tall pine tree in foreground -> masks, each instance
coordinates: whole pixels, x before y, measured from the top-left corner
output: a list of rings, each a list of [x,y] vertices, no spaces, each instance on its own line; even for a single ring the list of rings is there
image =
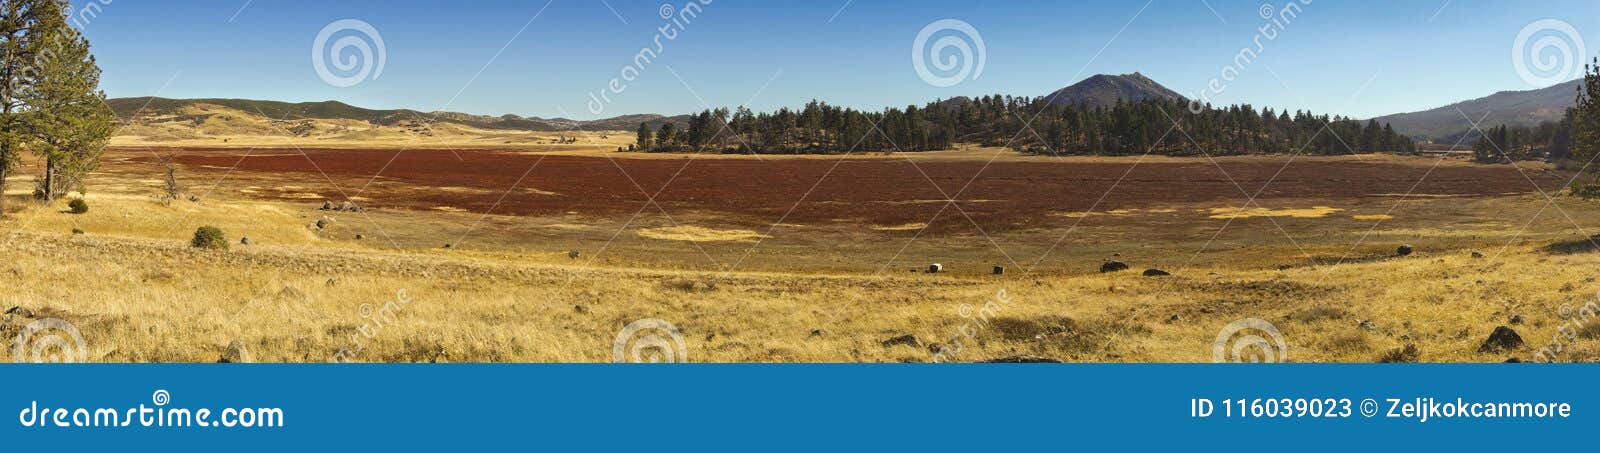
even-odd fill
[[[99,70],[89,52],[88,43],[66,20],[71,7],[66,0],[0,0],[0,193],[26,150],[39,155],[46,163],[40,182],[40,194],[52,198],[59,197],[67,187],[80,186],[82,175],[93,169],[111,132],[113,116],[98,88]],[[4,216],[4,198],[0,196],[0,216]]]
[[[1568,110],[1568,117],[1571,121],[1570,152],[1574,159],[1584,162],[1592,162],[1600,152],[1600,99],[1596,99],[1600,92],[1600,58],[1596,58],[1592,64],[1586,65],[1583,83],[1579,85],[1575,106]],[[1593,164],[1587,167],[1600,179],[1600,169],[1596,169]]]
[[[40,17],[48,17],[48,10],[54,5],[36,1],[0,0],[0,193],[3,194],[7,180],[20,161],[26,134],[22,114],[28,107],[20,97],[32,84],[30,68],[38,54],[47,27],[41,24]],[[0,194],[0,217],[5,215],[4,196]]]
[[[37,193],[45,200],[56,200],[73,190],[83,191],[83,177],[95,168],[113,130],[113,114],[99,88],[100,70],[89,50],[89,43],[77,30],[65,25],[65,16],[56,16],[52,21],[61,20],[56,33],[44,42],[36,61],[33,85],[20,96],[31,109],[23,116],[27,124],[27,147],[45,163],[38,181]]]

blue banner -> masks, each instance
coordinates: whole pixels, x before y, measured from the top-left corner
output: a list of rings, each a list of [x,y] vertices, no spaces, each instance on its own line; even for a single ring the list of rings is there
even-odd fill
[[[733,365],[54,365],[0,365],[5,384],[0,392],[0,439],[9,451],[123,449],[263,451],[357,449],[454,450],[470,446],[504,446],[523,450],[786,451],[925,450],[1079,450],[1087,448],[1216,450],[1220,449],[1377,450],[1509,447],[1518,449],[1591,445],[1596,432],[1600,365],[1379,365],[1243,364]]]

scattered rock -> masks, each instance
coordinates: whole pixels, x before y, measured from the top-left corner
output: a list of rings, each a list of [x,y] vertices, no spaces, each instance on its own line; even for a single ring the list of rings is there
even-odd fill
[[[223,352],[221,357],[217,363],[248,363],[253,362],[253,358],[242,342],[238,340],[233,340],[228,345]]]
[[[1046,357],[1027,355],[1019,355],[1017,356],[1011,356],[989,359],[978,362],[980,363],[1063,363],[1059,360]]]
[[[443,245],[444,246],[442,247],[447,249],[452,248],[452,244],[448,243],[447,243]]]
[[[1498,326],[1484,342],[1477,351],[1481,353],[1501,351],[1521,347],[1524,343],[1523,339],[1512,329],[1506,326]]]
[[[77,228],[73,228],[70,232],[74,235],[81,235],[85,234],[85,231],[81,229]]]
[[[1508,320],[1509,324],[1515,325],[1519,325],[1525,323],[1525,319],[1522,315],[1518,314],[1512,314]]]
[[[326,211],[335,209],[334,208],[334,206],[331,201],[325,201],[320,210]]]
[[[1291,269],[1293,266],[1287,264],[1283,264],[1278,266],[1277,265],[1277,269],[1281,271]]]
[[[1411,255],[1413,252],[1412,246],[1408,245],[1400,245],[1396,250],[1396,255],[1402,257]]]
[[[824,329],[813,329],[810,333],[810,337],[821,337],[827,335],[827,331]]]
[[[355,240],[362,240],[364,239],[364,235],[362,234],[356,234],[354,237]]]
[[[1502,363],[1523,363],[1523,361],[1522,360],[1514,356],[1507,359]]]
[[[590,308],[584,305],[574,305],[574,312],[582,314],[586,314],[590,312]]]
[[[1368,320],[1362,320],[1358,325],[1361,329],[1371,331],[1376,330],[1378,326],[1374,321]]]
[[[891,347],[899,345],[903,345],[915,347],[921,347],[921,342],[913,335],[908,334],[904,335],[898,336],[883,341],[882,346],[887,347]]]
[[[1122,262],[1113,260],[1106,260],[1100,268],[1100,272],[1103,273],[1115,272],[1129,269],[1128,265]]]
[[[34,316],[34,312],[26,307],[18,306],[13,306],[5,311],[5,314],[17,316],[25,318],[31,318]]]
[[[943,268],[942,264],[938,263],[933,263],[928,266],[927,273],[936,273],[941,272]]]
[[[326,286],[333,287],[338,285],[338,279],[336,278],[329,278],[325,283]]]
[[[1147,269],[1143,272],[1143,276],[1149,277],[1162,276],[1168,276],[1172,275],[1168,272],[1163,270],[1151,268],[1152,269]]]
[[[251,240],[248,236],[242,236],[240,242],[241,245],[251,245],[252,241]]]
[[[315,225],[317,229],[325,229],[330,226],[334,223],[334,219],[327,217],[323,217],[316,221]]]
[[[1482,252],[1478,251],[1472,251],[1470,256],[1473,258],[1484,258],[1485,255]]]
[[[945,350],[944,346],[939,343],[932,343],[927,346],[927,350],[932,354],[942,354]]]
[[[994,275],[1003,275],[1005,272],[1005,267],[997,265],[993,266],[992,273]]]
[[[571,259],[576,259],[580,257],[581,255],[580,251],[576,250],[572,250],[568,252],[567,256]]]
[[[1178,314],[1174,314],[1169,317],[1168,321],[1169,323],[1173,323],[1181,321],[1182,317]]]

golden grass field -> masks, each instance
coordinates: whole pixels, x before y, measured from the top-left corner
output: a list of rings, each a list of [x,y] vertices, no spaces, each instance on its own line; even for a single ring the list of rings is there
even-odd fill
[[[1591,320],[1600,260],[1580,230],[1600,225],[1600,204],[1561,195],[1549,202],[1538,192],[1467,198],[1278,200],[1255,207],[1231,203],[1153,203],[1146,207],[1052,215],[1053,224],[986,235],[956,231],[914,237],[922,225],[781,225],[769,229],[709,212],[646,213],[633,219],[582,214],[512,217],[440,210],[319,211],[320,198],[298,202],[257,200],[247,190],[263,179],[219,182],[201,169],[184,174],[190,188],[222,185],[198,202],[160,203],[158,175],[140,167],[110,165],[91,181],[86,214],[26,200],[27,179],[12,179],[0,243],[0,310],[20,306],[33,313],[0,315],[0,335],[9,339],[35,318],[60,317],[80,329],[90,362],[215,362],[237,341],[254,361],[279,362],[592,362],[612,361],[619,332],[635,320],[657,318],[673,324],[686,347],[676,359],[700,362],[896,362],[975,361],[1022,356],[1091,362],[1209,362],[1223,326],[1240,319],[1262,318],[1280,330],[1288,348],[1280,358],[1297,362],[1376,362],[1410,345],[1424,362],[1492,362],[1533,359],[1538,349],[1562,342],[1556,361],[1600,360],[1600,320]],[[195,250],[187,242],[201,224],[227,231],[230,250]],[[1526,342],[1521,348],[1479,353],[1479,347],[1497,326],[1511,326]],[[1101,275],[1099,263],[1114,255],[1134,269]],[[950,267],[941,274],[909,273],[934,261]],[[1141,277],[1147,266],[1174,272],[1172,277]],[[1411,257],[1392,256],[1399,243],[1416,247]],[[990,265],[1015,262],[1004,275],[989,275]],[[334,223],[322,229],[309,225],[326,216]],[[927,159],[960,159],[958,151]]]

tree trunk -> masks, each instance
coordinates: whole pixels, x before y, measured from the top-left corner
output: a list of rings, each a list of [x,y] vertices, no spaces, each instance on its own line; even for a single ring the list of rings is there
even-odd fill
[[[55,190],[55,173],[56,161],[54,157],[47,157],[45,164],[42,189],[44,201],[55,201],[58,195]]]
[[[5,206],[6,206],[4,193],[6,184],[7,177],[9,172],[3,165],[0,165],[0,218],[6,218]]]

